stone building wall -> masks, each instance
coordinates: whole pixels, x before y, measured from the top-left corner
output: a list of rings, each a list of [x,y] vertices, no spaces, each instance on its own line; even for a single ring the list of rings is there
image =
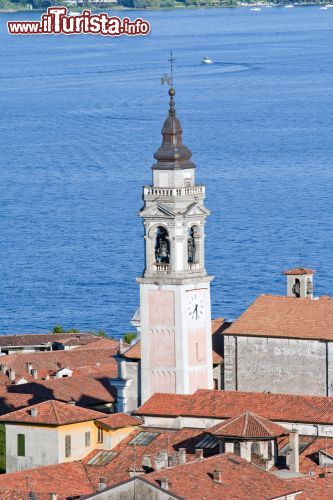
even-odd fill
[[[325,396],[333,393],[333,346],[330,342],[310,340],[263,337],[225,336],[224,371],[224,384],[226,390],[251,391]]]

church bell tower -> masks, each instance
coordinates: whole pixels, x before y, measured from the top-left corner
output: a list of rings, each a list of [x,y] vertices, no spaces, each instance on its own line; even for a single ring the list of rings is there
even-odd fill
[[[145,271],[137,280],[140,286],[141,360],[141,388],[142,404],[153,394],[158,392],[184,394],[191,394],[199,388],[213,389],[210,284],[213,277],[208,275],[205,269],[204,242],[204,227],[206,218],[210,211],[204,206],[205,186],[195,184],[195,166],[190,160],[193,153],[182,143],[182,128],[176,115],[174,99],[175,92],[172,86],[169,91],[170,98],[168,115],[162,129],[162,144],[154,155],[156,162],[152,168],[152,185],[143,187],[144,205],[139,215],[143,218],[145,249]]]

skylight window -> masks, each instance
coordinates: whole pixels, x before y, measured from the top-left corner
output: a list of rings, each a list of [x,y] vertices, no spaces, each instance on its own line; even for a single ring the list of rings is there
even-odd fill
[[[99,466],[103,466],[109,464],[118,454],[118,453],[111,451],[105,451],[101,450],[92,458],[87,462],[87,465]]]
[[[218,446],[218,439],[214,436],[209,435],[205,435],[195,446],[195,448],[208,449],[212,449]]]
[[[158,432],[152,432],[142,431],[129,442],[128,444],[132,445],[136,445],[145,446],[147,445],[155,439],[160,433]]]

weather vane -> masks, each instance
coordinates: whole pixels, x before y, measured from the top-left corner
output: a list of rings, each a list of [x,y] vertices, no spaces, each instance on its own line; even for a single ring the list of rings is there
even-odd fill
[[[170,58],[168,60],[170,63],[170,74],[169,76],[166,72],[161,78],[161,84],[167,83],[167,84],[171,89],[173,86],[173,65],[175,61],[175,58],[173,57],[173,53],[171,50],[170,54]]]

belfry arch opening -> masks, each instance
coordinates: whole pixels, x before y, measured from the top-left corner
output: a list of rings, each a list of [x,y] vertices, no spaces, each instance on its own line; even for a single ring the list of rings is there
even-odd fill
[[[168,231],[162,226],[158,226],[156,230],[155,249],[155,259],[156,263],[160,263],[169,264],[170,260],[170,245]]]
[[[187,245],[187,256],[188,264],[192,264],[200,262],[199,261],[200,243],[199,245],[200,235],[200,231],[198,226],[194,225],[195,226],[191,226],[188,230]]]

